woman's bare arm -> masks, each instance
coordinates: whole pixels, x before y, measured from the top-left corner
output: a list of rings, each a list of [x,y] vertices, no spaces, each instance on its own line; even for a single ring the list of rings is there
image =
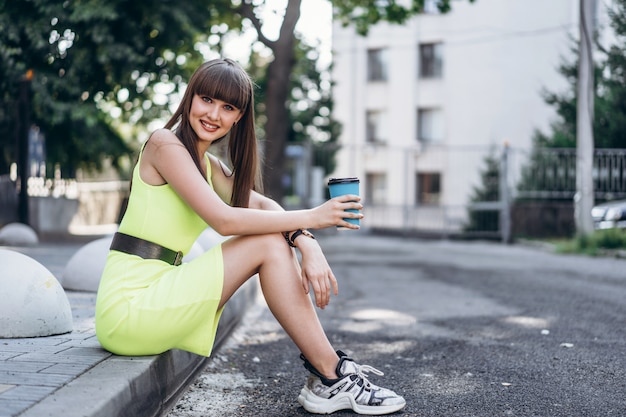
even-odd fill
[[[348,222],[343,221],[341,217],[346,217],[345,208],[361,209],[360,203],[349,202],[356,196],[333,199],[315,209],[287,211],[263,210],[256,208],[242,208],[232,207],[225,203],[218,193],[224,194],[223,184],[218,181],[213,183],[217,190],[212,189],[197,169],[191,157],[173,133],[166,130],[158,130],[151,138],[149,143],[145,148],[141,164],[147,164],[155,170],[197,214],[221,235],[235,235],[271,233],[302,228],[322,228],[340,224],[350,226]],[[269,204],[258,199],[260,205]]]

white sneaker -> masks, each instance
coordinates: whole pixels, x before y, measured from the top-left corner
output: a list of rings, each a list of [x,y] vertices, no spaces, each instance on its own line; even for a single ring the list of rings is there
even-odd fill
[[[336,351],[340,358],[337,367],[338,379],[330,380],[326,378],[310,364],[302,354],[301,357],[304,361],[304,365],[311,373],[298,398],[298,402],[310,413],[321,414],[330,414],[339,410],[350,409],[359,414],[370,415],[380,415],[392,413],[400,410],[405,407],[406,403],[403,397],[390,390],[379,387],[369,382],[366,374],[370,372],[382,376],[384,373],[368,365],[358,365],[342,351]]]

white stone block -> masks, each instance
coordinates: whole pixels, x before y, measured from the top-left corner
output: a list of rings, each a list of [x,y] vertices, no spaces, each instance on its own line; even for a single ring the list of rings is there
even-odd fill
[[[90,242],[79,249],[69,260],[64,271],[61,281],[63,288],[78,291],[97,292],[99,284],[109,251],[113,236],[111,235]]]
[[[0,301],[0,338],[13,338],[46,336],[67,333],[73,331],[73,324],[72,313],[68,298],[60,284],[50,271],[34,259],[15,251],[0,249]]]
[[[20,223],[9,223],[0,230],[0,243],[2,244],[14,246],[30,246],[37,245],[39,242],[37,234],[30,226]]]

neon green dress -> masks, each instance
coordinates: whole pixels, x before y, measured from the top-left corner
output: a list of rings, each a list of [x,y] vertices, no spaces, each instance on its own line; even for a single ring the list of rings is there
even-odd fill
[[[97,294],[95,323],[97,339],[105,349],[116,354],[133,356],[158,354],[174,348],[189,351],[207,357],[211,353],[219,320],[222,310],[218,308],[223,286],[224,273],[221,245],[217,245],[191,261],[178,266],[173,266],[159,260],[146,259],[113,250],[109,252]],[[139,174],[141,154],[133,172],[132,188],[127,209],[119,227],[119,231],[187,254],[198,237],[208,226],[174,191],[169,185],[152,186],[142,181]],[[207,157],[207,180],[212,187],[210,163]]]

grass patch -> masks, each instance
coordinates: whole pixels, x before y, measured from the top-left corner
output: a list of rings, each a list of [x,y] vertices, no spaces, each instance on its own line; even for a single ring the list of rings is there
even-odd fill
[[[614,228],[615,229],[598,230],[588,236],[577,236],[571,239],[554,242],[556,251],[559,253],[584,254],[592,256],[596,256],[607,250],[613,250],[626,249],[626,230]]]

